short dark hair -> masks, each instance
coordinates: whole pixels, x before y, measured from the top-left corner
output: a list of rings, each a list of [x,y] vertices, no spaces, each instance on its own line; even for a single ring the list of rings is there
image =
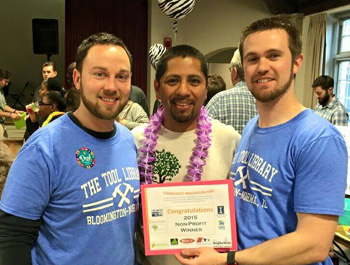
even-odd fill
[[[73,76],[73,72],[76,67],[76,62],[72,62],[68,67],[67,69],[67,73],[66,75],[67,81],[70,87],[69,88],[73,87],[74,85]]]
[[[52,78],[48,78],[46,84],[47,82],[47,90],[50,91],[54,91],[61,92],[62,90],[62,85],[56,77],[50,77]]]
[[[334,79],[331,77],[326,75],[322,75],[318,77],[313,81],[312,88],[314,88],[318,86],[321,86],[323,90],[327,90],[332,87],[334,87]]]
[[[205,102],[205,106],[207,104],[214,95],[222,91],[226,90],[226,84],[221,75],[214,74],[210,74],[208,78],[208,87],[207,98]]]
[[[208,72],[207,63],[204,56],[200,51],[193,47],[188,45],[178,45],[171,48],[166,52],[163,55],[160,59],[157,65],[156,72],[156,79],[159,84],[161,78],[167,70],[168,62],[170,60],[176,57],[180,57],[184,58],[187,57],[191,57],[199,60],[201,65],[201,69],[206,79],[206,85],[208,82]]]
[[[66,100],[66,102],[67,106],[66,111],[74,111],[79,108],[81,98],[80,93],[80,91],[75,89],[76,88],[72,88],[68,90],[65,96]]]
[[[0,68],[0,79],[9,79],[11,78],[11,74],[8,70],[4,68]]]
[[[46,92],[45,96],[48,100],[50,104],[54,104],[58,110],[58,111],[65,112],[66,110],[66,103],[65,98],[58,92],[56,91]]]
[[[43,63],[42,68],[50,66],[52,66],[53,71],[56,71],[56,68],[54,62],[48,61]]]
[[[127,54],[129,58],[130,62],[130,65],[132,65],[132,57],[129,51],[123,41],[112,34],[107,33],[103,32],[101,32],[90,36],[81,43],[77,50],[76,59],[76,69],[80,72],[82,71],[82,67],[84,59],[85,59],[90,48],[96,45],[110,45],[119,46],[123,48]]]
[[[250,35],[258,32],[276,29],[280,29],[285,30],[288,35],[288,45],[292,55],[293,60],[301,53],[302,43],[299,32],[294,25],[290,22],[284,19],[277,17],[273,17],[269,18],[265,18],[257,21],[248,26],[242,33],[239,46],[239,50],[241,55],[242,62],[243,64],[243,45],[246,38]]]

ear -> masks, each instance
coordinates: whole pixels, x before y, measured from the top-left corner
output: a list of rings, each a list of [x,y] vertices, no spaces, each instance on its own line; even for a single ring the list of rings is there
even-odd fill
[[[156,81],[158,80],[154,80],[154,88],[156,96],[157,99],[160,100],[160,84]]]
[[[80,86],[81,76],[80,72],[76,69],[74,69],[73,72],[73,81],[75,86],[77,90],[80,90]]]
[[[238,77],[238,72],[236,68],[237,67],[233,67],[231,73],[231,82],[234,86],[237,82],[236,81]]]
[[[333,89],[335,88],[331,87],[328,89],[328,91],[329,95],[333,96]]]
[[[207,98],[207,96],[209,84],[208,81],[205,89],[205,101]]]
[[[54,77],[57,76],[57,71],[52,72],[54,73]]]
[[[303,62],[304,56],[302,53],[298,55],[297,55],[294,61],[293,66],[293,74],[297,74],[299,71]]]

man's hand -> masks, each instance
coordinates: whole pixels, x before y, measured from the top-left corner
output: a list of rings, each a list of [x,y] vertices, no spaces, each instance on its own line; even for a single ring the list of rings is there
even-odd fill
[[[181,254],[175,254],[176,258],[181,264],[186,265],[224,265],[226,261],[227,255],[226,253],[219,253],[215,250],[211,248],[207,247],[201,247],[203,248],[191,249],[186,249],[182,250]]]
[[[11,113],[10,112],[9,117],[13,119],[11,120],[19,120],[20,119],[20,115],[17,113]]]

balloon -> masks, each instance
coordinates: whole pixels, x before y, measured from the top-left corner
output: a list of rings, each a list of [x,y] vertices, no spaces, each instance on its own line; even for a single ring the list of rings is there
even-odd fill
[[[192,11],[195,4],[195,0],[158,0],[158,5],[162,12],[168,17],[175,20],[174,21],[173,26],[173,30],[176,36],[177,30],[177,20],[184,18],[184,17]]]
[[[176,19],[178,20],[183,18],[192,11],[195,3],[195,0],[158,0],[158,4],[162,12],[167,16],[172,19]]]
[[[153,44],[150,48],[148,54],[149,54],[149,58],[150,62],[154,69],[156,69],[157,64],[159,60],[162,56],[167,50],[162,44]]]

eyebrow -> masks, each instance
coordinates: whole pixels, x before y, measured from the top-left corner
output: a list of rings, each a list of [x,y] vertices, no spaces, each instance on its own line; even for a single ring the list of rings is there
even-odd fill
[[[267,54],[275,52],[282,53],[283,53],[283,51],[279,49],[270,49],[266,51],[264,51],[264,54],[268,53]],[[245,58],[249,56],[255,55],[258,53],[256,52],[251,52],[247,53],[244,57]]]
[[[130,73],[131,71],[126,69],[122,69],[118,72],[121,73]]]
[[[201,75],[197,74],[192,74],[188,75],[188,78],[192,78],[196,77],[197,78],[201,78],[202,79]],[[181,76],[182,75],[175,74],[171,74],[165,77],[167,77],[167,78],[171,77],[175,77],[180,78]]]
[[[92,70],[100,70],[107,71],[107,68],[106,67],[96,66],[91,69]],[[126,69],[122,69],[117,73],[130,73],[131,71]]]

